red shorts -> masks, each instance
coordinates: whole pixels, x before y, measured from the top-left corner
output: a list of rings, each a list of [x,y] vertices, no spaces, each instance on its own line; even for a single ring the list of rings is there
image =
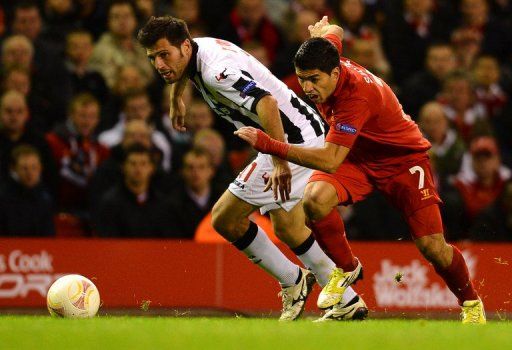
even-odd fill
[[[390,203],[402,212],[411,230],[411,234],[416,238],[427,235],[443,232],[442,224],[438,204],[442,202],[436,190],[431,170],[429,159],[423,155],[419,155],[416,161],[408,158],[403,168],[398,170],[394,176],[388,176],[388,170],[385,177],[371,176],[367,175],[362,166],[353,161],[348,157],[333,175],[318,171],[315,171],[308,182],[324,181],[333,185],[337,192],[339,204],[346,205],[355,203],[364,199],[375,189],[381,191]]]

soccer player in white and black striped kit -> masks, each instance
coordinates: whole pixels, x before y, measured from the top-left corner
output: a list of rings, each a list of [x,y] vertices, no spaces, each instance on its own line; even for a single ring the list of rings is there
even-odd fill
[[[179,19],[168,17],[152,17],[139,32],[138,40],[145,47],[149,59],[157,71],[168,84],[172,84],[170,117],[174,128],[179,131],[185,131],[185,108],[181,95],[188,80],[192,81],[210,107],[220,116],[231,122],[237,129],[244,126],[251,126],[262,129],[275,139],[304,147],[320,147],[324,142],[324,124],[314,110],[301,100],[257,60],[232,43],[214,38],[191,38],[185,22]],[[300,316],[315,280],[322,286],[326,284],[335,264],[321,249],[308,228],[304,226],[304,214],[301,201],[304,189],[312,170],[261,153],[237,177],[213,207],[212,220],[214,228],[252,261],[278,280],[282,288],[283,304],[281,320],[295,320]],[[248,219],[249,214],[258,209],[263,213],[269,212],[277,236],[290,247],[305,266],[311,270],[303,269],[290,261],[270,240],[262,229]],[[344,319],[365,318],[367,313],[365,302],[350,288],[341,302],[348,309]]]

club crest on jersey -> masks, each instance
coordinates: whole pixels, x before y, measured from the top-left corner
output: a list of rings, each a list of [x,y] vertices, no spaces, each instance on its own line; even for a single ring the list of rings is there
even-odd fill
[[[349,124],[338,123],[334,126],[337,131],[344,132],[349,134],[354,135],[357,133],[357,129]]]
[[[229,74],[225,74],[225,73],[227,69],[226,67],[218,76],[215,76],[215,77],[217,81],[222,81],[220,80],[226,79]]]
[[[245,98],[246,98],[249,93],[256,87],[256,82],[254,81],[250,81],[242,88],[240,93],[240,97]]]

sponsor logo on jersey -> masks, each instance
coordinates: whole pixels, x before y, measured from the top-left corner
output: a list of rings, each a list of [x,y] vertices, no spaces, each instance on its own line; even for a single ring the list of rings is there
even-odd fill
[[[335,127],[336,130],[342,132],[348,133],[349,134],[354,135],[357,133],[357,129],[349,124],[337,123]]]
[[[248,95],[256,86],[256,82],[254,81],[250,81],[243,87],[241,92],[240,93],[240,97],[245,98],[247,97],[247,93]]]
[[[430,198],[434,196],[430,193],[430,189],[426,188],[421,190],[420,191],[422,196],[421,200],[425,200]]]
[[[215,77],[217,81],[222,81],[220,80],[226,79],[229,74],[225,74],[225,73],[227,69],[226,67],[218,76],[215,76]]]

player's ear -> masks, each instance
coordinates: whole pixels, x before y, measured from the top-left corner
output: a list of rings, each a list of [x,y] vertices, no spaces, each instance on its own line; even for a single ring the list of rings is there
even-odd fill
[[[189,39],[185,39],[181,45],[181,50],[182,54],[187,55],[189,55],[192,51],[192,44]]]
[[[337,80],[339,78],[341,71],[340,72],[340,67],[338,66],[334,68],[331,72],[331,74],[330,74],[333,79]]]

